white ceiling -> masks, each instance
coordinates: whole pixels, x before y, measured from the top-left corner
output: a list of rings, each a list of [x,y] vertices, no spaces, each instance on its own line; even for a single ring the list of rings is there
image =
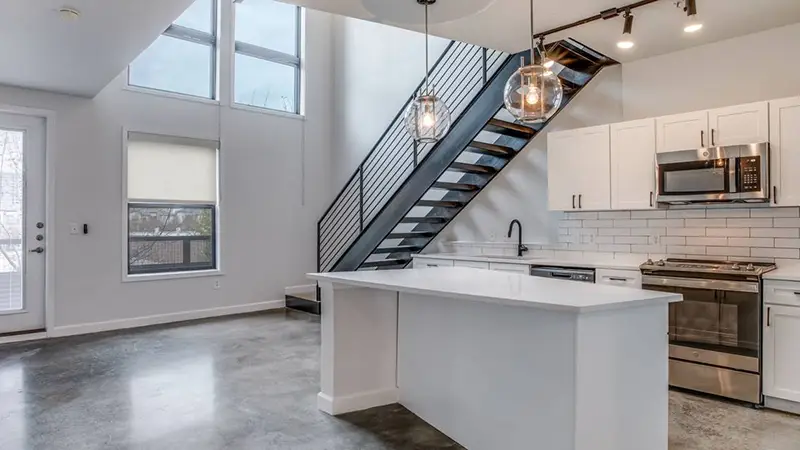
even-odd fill
[[[4,0],[0,14],[0,84],[4,84],[93,97],[115,77],[175,19],[191,4],[192,0]],[[63,20],[56,11],[65,4],[80,11],[81,17],[75,20]]]
[[[591,23],[548,38],[549,40],[571,37],[621,62],[625,62],[666,53],[794,23],[800,22],[800,0],[697,0],[699,14],[705,25],[702,31],[691,35],[683,32],[684,13],[676,7],[674,0],[660,0],[655,3],[635,10],[634,35],[636,46],[628,51],[618,50],[616,43],[622,31],[622,18]],[[509,52],[517,52],[530,47],[529,0],[439,0],[430,8],[431,34]],[[424,11],[414,0],[280,0],[310,8],[421,31]],[[537,32],[557,27],[597,14],[603,10],[628,4],[634,0],[535,0]],[[466,1],[470,4],[468,17],[458,13],[459,5]],[[415,14],[420,19],[415,23],[409,24],[407,19]]]

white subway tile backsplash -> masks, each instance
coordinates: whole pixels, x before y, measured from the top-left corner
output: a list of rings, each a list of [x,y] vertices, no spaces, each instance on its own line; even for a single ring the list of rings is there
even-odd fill
[[[598,232],[597,228],[572,228],[568,230],[570,230],[570,234],[581,235],[596,235],[599,233]]]
[[[590,228],[614,227],[614,220],[583,220],[583,227]]]
[[[706,228],[706,236],[716,236],[739,237],[750,237],[750,228]]]
[[[650,211],[631,211],[630,219],[662,219],[667,217],[667,211],[663,210],[652,210]]]
[[[614,220],[614,227],[620,228],[631,227],[629,228],[640,227],[648,227],[648,221],[643,219],[628,219],[626,220]]]
[[[631,245],[621,244],[600,244],[599,247],[599,251],[604,252],[615,252],[630,253],[631,249]]]
[[[667,252],[671,254],[674,253],[678,254],[695,255],[706,255],[706,247],[702,246],[675,246],[667,245]]]
[[[800,248],[800,239],[787,239],[779,238],[775,240],[775,248]]]
[[[623,238],[624,237],[606,236],[595,236],[594,238],[594,242],[598,244],[611,244],[615,243],[615,239]]]
[[[750,209],[708,209],[706,212],[706,218],[746,218],[750,217]]]
[[[665,236],[660,238],[660,245],[686,245],[687,242],[686,237],[678,236]]]
[[[800,211],[797,207],[789,208],[776,208],[767,207],[763,208],[753,208],[751,211],[751,216],[749,217],[756,218],[768,217],[779,218],[796,218],[800,217]]]
[[[597,212],[566,212],[566,218],[571,219],[590,220],[599,218]]]
[[[667,228],[667,235],[674,236],[706,236],[706,228]]]
[[[727,227],[727,219],[721,218],[714,218],[712,219],[685,219],[685,227]]]
[[[607,211],[605,212],[599,212],[599,219],[631,219],[631,211]]]
[[[641,245],[648,244],[648,237],[644,236],[617,236],[613,238],[615,244],[639,244]]]
[[[599,235],[604,236],[627,236],[631,235],[631,228],[598,228]]]
[[[751,248],[751,256],[755,257],[774,258],[787,258],[796,259],[800,258],[800,249],[772,248]]]
[[[738,227],[742,228],[759,227],[773,227],[773,218],[757,218],[753,219],[739,218],[733,218],[731,219],[727,219],[727,227],[731,227],[734,228]]]
[[[684,219],[648,219],[648,226],[651,227],[684,227]]]
[[[654,254],[666,256],[666,247],[659,245],[631,245],[631,252],[636,253],[647,254],[652,256]]]
[[[653,228],[632,228],[630,234],[634,236],[661,236],[666,235],[666,228],[655,227]]]
[[[774,227],[779,228],[800,228],[800,218],[774,218]]]
[[[750,247],[716,247],[710,246],[706,248],[707,255],[714,256],[729,256],[746,257],[750,256]]]
[[[706,218],[706,210],[702,209],[697,210],[671,210],[667,211],[667,218]]]
[[[558,224],[559,227],[564,228],[580,228],[584,225],[582,220],[560,220]]]
[[[796,228],[750,228],[750,237],[765,237],[788,238],[796,238],[800,237],[800,229]]]
[[[740,238],[732,237],[728,239],[728,245],[732,246],[747,247],[774,247],[774,238]]]
[[[722,237],[686,237],[686,245],[693,246],[724,246],[728,245],[728,238]]]
[[[559,235],[558,238],[558,242],[561,243],[580,243],[581,236],[579,235]]]
[[[561,235],[566,235],[570,234],[570,230],[581,230],[578,228],[571,229],[569,228],[558,228],[558,234]]]
[[[582,251],[597,251],[599,245],[595,244],[569,244],[569,250]]]

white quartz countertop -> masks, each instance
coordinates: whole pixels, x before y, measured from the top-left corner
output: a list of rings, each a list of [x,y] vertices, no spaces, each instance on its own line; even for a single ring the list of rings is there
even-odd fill
[[[443,259],[463,261],[488,262],[518,264],[526,265],[572,267],[609,269],[620,270],[632,270],[639,271],[639,267],[644,261],[638,263],[611,259],[561,259],[544,257],[524,256],[520,258],[511,256],[473,255],[469,255],[450,253],[432,253],[430,254],[421,254],[413,255],[414,258],[425,259]]]
[[[787,265],[781,265],[776,269],[772,271],[768,272],[763,275],[763,279],[768,280],[796,281],[800,282],[800,264],[789,264]]]
[[[652,304],[677,302],[682,300],[681,295],[629,288],[550,279],[512,273],[460,267],[442,267],[437,268],[321,273],[307,274],[310,279],[318,281],[426,295],[438,296],[514,306],[525,306],[543,309],[580,313],[627,308]]]

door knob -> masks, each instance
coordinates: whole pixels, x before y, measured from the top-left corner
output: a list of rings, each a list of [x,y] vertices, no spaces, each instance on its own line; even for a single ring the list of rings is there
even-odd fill
[[[33,249],[29,250],[30,253],[36,253],[40,254],[44,252],[44,248],[40,246]]]
[[[36,224],[36,228],[40,229],[44,228],[44,223],[42,222],[37,222]]]

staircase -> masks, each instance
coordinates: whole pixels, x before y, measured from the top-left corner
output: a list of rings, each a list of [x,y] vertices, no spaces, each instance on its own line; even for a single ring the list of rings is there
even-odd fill
[[[403,124],[404,107],[355,172],[318,223],[318,271],[380,270],[405,268],[411,261],[412,255],[421,252],[548,123],[527,126],[516,123],[503,106],[503,92],[506,81],[520,66],[522,57],[530,54],[509,55],[463,43],[451,43],[429,73],[438,93],[451,108],[454,121],[450,131],[438,144],[425,146],[416,144],[405,131]],[[560,110],[604,67],[616,62],[570,39],[548,45],[547,55],[557,63],[551,69],[560,76],[564,89],[564,101]],[[408,102],[416,97],[422,88],[421,83]]]

